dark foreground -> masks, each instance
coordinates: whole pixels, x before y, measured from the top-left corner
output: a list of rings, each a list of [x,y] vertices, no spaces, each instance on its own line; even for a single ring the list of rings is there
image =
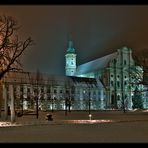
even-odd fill
[[[53,115],[54,121],[45,121],[46,124],[35,124],[24,126],[23,123],[23,120],[31,120],[35,122],[40,120],[44,118],[45,113],[41,113],[39,119],[36,119],[33,115],[33,117],[29,116],[25,116],[17,119],[17,122],[22,123],[22,126],[10,127],[0,127],[0,142],[3,143],[41,143],[148,143],[148,113],[138,112],[129,112],[125,114],[121,112],[97,112],[92,113],[92,120],[104,121],[109,120],[113,122],[102,122],[93,124],[91,123],[86,123],[82,124],[76,123],[70,123],[69,121],[77,120],[81,121],[82,120],[88,120],[88,113],[84,112],[70,112],[67,116],[62,112],[54,112]]]

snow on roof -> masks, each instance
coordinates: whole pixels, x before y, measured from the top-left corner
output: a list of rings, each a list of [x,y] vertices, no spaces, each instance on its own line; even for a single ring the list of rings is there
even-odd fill
[[[112,59],[117,57],[117,52],[115,52],[113,53],[108,55],[97,59],[84,64],[78,66],[77,68],[76,75],[79,75],[88,73],[93,72],[97,70],[100,70],[108,66],[106,65],[108,64],[111,59],[112,61]]]

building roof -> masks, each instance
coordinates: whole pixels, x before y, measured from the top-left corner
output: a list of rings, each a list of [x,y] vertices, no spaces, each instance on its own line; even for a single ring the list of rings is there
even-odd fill
[[[37,73],[33,72],[8,72],[3,81],[4,83],[19,84],[23,84],[40,85],[54,85],[63,86],[76,85],[74,86],[82,85],[86,87],[88,86],[91,87],[97,87],[97,84],[96,79],[92,78],[86,78],[70,76],[62,76],[50,75],[42,73],[39,73],[37,77]]]
[[[83,84],[85,86],[92,87],[90,88],[94,87],[97,87],[97,82],[95,78],[91,78],[79,77],[72,76],[68,76],[72,81],[74,84],[74,85]]]
[[[103,68],[107,67],[108,64],[110,60],[111,60],[117,57],[117,52],[115,52],[113,53],[108,55],[97,59],[84,64],[78,66],[77,69],[76,74],[74,75],[79,75],[88,73],[103,69]]]

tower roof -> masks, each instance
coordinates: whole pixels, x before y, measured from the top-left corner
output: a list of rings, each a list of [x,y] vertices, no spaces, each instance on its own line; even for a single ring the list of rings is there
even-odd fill
[[[73,42],[71,40],[70,42],[69,40],[68,45],[67,53],[75,53],[75,50],[73,46]]]

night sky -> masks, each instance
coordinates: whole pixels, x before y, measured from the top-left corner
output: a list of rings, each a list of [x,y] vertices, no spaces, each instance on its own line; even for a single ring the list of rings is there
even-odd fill
[[[119,48],[123,46],[127,46],[134,49],[134,51],[137,51],[148,48],[148,6],[144,5],[132,5],[134,6],[128,5],[79,5],[27,5],[7,5],[0,5],[0,14],[10,15],[15,17],[20,25],[22,26],[19,32],[21,37],[24,38],[31,36],[34,41],[35,45],[28,48],[25,53],[23,57],[23,65],[25,71],[35,71],[38,69],[44,73],[59,75],[65,75],[65,55],[69,39],[73,40],[76,51],[77,57],[77,64],[79,65],[114,52]]]

